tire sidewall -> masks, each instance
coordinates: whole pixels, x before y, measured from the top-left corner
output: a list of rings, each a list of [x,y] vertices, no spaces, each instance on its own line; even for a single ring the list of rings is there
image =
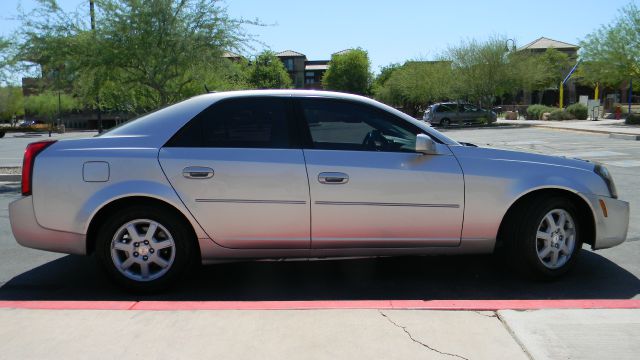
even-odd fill
[[[520,223],[521,227],[515,232],[520,234],[518,250],[514,260],[524,260],[525,271],[535,278],[544,279],[551,279],[559,277],[569,271],[574,265],[582,246],[582,229],[581,220],[578,216],[578,211],[571,201],[564,198],[559,198],[549,198],[534,202],[525,213],[524,217]],[[575,245],[570,257],[564,265],[556,269],[551,269],[545,266],[539,258],[537,251],[537,234],[538,228],[544,217],[547,213],[555,209],[560,209],[568,212],[574,222],[575,230]]]
[[[164,210],[147,206],[136,206],[117,212],[106,219],[99,229],[96,239],[96,255],[99,261],[112,280],[129,291],[138,292],[152,292],[164,289],[176,283],[179,278],[185,273],[193,256],[193,252],[190,239],[190,233],[182,222],[169,212]],[[118,230],[126,223],[138,219],[146,219],[156,221],[166,228],[173,237],[175,248],[175,258],[169,270],[159,278],[149,281],[138,281],[128,278],[117,269],[111,256],[111,241]]]

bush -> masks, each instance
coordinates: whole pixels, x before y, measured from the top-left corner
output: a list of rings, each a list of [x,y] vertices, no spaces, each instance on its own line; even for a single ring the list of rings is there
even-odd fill
[[[640,113],[632,113],[628,115],[625,120],[625,124],[632,125],[640,125]]]
[[[539,120],[541,119],[543,114],[547,112],[551,113],[558,108],[556,108],[543,105],[535,104],[537,105],[530,105],[527,109],[527,117],[525,117],[529,120]]]
[[[550,114],[549,120],[555,120],[559,121],[566,120],[570,120],[574,118],[574,116],[567,111],[566,111],[559,109],[554,109]]]
[[[570,105],[566,108],[566,112],[567,112],[572,115],[574,119],[582,120],[586,120],[588,116],[588,109],[585,105],[578,103]]]
[[[505,114],[505,119],[508,120],[518,120],[518,113],[514,111],[507,111]]]

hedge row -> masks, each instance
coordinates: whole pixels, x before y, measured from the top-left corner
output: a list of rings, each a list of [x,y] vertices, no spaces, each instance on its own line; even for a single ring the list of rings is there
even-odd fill
[[[549,120],[570,120],[575,119],[582,120],[586,120],[588,116],[588,111],[587,106],[577,103],[569,106],[564,110],[553,107],[549,107],[544,105],[532,105],[527,108],[527,119],[534,120],[538,120],[542,119],[544,113],[550,113]]]
[[[625,123],[631,125],[640,125],[640,113],[630,113],[626,118]]]

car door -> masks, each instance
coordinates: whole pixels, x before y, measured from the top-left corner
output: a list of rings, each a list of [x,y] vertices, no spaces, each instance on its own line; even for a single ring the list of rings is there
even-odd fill
[[[290,99],[278,97],[245,97],[226,100],[216,103],[189,122],[160,150],[159,161],[168,179],[182,200],[206,232],[216,243],[229,248],[310,248],[310,223],[309,190],[302,148],[295,145],[291,133]]]
[[[464,111],[463,116],[464,122],[475,123],[479,122],[482,117],[482,112],[476,106],[469,104],[463,104],[465,105],[460,105],[463,107]]]
[[[297,99],[298,116],[308,137],[304,150],[311,195],[311,230],[312,248],[396,248],[442,246],[459,246],[464,203],[464,186],[461,168],[447,146],[440,144],[438,156],[415,153],[415,137],[422,130],[394,115],[370,105],[338,100],[314,98]]]
[[[439,119],[439,124],[443,124],[443,120],[448,120],[450,124],[454,124],[459,121],[457,108],[457,104],[448,103],[444,103],[439,105],[436,111]]]

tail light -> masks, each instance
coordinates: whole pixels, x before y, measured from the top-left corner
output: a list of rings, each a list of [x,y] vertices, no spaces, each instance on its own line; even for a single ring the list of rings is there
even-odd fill
[[[36,156],[45,149],[57,141],[53,140],[49,140],[47,141],[41,141],[28,144],[24,154],[22,170],[22,195],[26,196],[31,195],[32,191],[32,182],[33,168]]]

